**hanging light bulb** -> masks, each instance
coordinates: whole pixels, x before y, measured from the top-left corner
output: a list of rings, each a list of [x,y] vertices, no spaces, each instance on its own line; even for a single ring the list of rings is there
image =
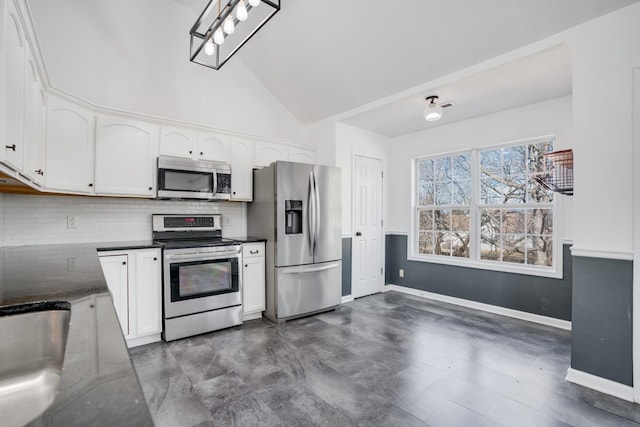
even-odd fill
[[[236,17],[240,22],[245,21],[248,17],[248,10],[247,12],[246,4],[244,0],[240,0],[237,7],[236,12]]]
[[[261,0],[249,0],[249,4],[253,7],[257,7],[259,4],[260,6]]]
[[[438,96],[430,96],[425,99],[430,102],[425,109],[423,113],[426,120],[429,121],[435,121],[439,120],[442,116],[443,108],[434,102],[438,99]]]
[[[218,27],[216,31],[214,33],[213,40],[216,44],[221,45],[224,43],[224,35],[222,29],[223,28]]]
[[[233,20],[233,16],[230,12],[229,14],[225,19],[223,25],[223,29],[226,34],[230,35],[234,33],[235,28]]]
[[[213,41],[210,37],[205,44],[204,50],[207,55],[212,56],[215,52],[215,46]]]

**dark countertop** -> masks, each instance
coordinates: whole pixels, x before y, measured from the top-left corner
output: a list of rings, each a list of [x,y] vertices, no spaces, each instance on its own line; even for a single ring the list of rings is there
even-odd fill
[[[226,239],[229,239],[238,241],[242,243],[251,243],[262,242],[266,242],[266,238],[255,237],[253,236],[239,236],[241,237],[235,236],[225,236]]]
[[[0,247],[0,306],[37,301],[67,301],[71,303],[71,318],[60,386],[57,397],[49,408],[29,425],[36,426],[84,426],[123,425],[152,426],[153,423],[124,340],[98,258],[97,250],[118,250],[156,247],[150,242],[128,242]]]

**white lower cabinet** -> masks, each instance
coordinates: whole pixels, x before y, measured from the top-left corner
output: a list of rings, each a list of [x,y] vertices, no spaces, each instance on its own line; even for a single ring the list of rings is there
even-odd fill
[[[242,291],[243,319],[248,320],[260,318],[265,308],[265,242],[259,242],[257,243],[246,243],[242,245],[243,251],[243,276]]]
[[[161,258],[160,249],[156,248],[135,250],[99,252],[99,257],[103,272],[108,285],[119,321],[128,346],[132,347],[160,340],[160,335],[162,331],[161,306]]]

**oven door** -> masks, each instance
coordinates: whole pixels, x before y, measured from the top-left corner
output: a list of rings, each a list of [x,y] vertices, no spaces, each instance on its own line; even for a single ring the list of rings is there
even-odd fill
[[[228,250],[223,247],[217,248],[190,249],[166,250],[164,257],[164,303],[165,318],[169,318],[208,311],[216,309],[234,306],[241,304],[241,253],[239,249]]]

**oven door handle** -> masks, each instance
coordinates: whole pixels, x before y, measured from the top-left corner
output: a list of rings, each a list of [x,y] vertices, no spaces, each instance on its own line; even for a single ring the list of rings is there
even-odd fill
[[[340,264],[336,262],[330,264],[317,267],[303,268],[288,268],[281,271],[282,274],[290,274],[309,273],[327,270],[337,268]]]
[[[204,260],[214,260],[218,259],[238,257],[242,251],[240,250],[236,251],[228,252],[202,253],[175,254],[165,254],[165,260],[191,260],[195,261]]]

